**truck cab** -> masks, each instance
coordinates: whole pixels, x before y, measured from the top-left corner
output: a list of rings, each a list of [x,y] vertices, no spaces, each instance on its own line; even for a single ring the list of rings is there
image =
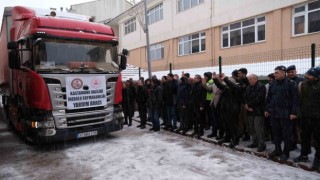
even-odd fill
[[[39,142],[49,142],[80,138],[113,132],[123,128],[123,116],[121,108],[121,71],[126,68],[126,56],[128,52],[124,50],[119,55],[117,46],[118,42],[111,28],[102,24],[91,22],[90,17],[67,13],[36,9],[17,6],[7,10],[7,16],[3,19],[2,31],[11,30],[1,34],[7,35],[7,60],[4,56],[0,59],[5,78],[1,78],[4,108],[10,121],[14,126],[27,140]]]

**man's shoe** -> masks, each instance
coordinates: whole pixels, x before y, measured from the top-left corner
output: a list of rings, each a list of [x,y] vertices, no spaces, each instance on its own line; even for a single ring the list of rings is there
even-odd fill
[[[266,150],[266,145],[264,143],[263,145],[259,145],[258,150],[257,148],[257,152],[262,152]]]
[[[212,133],[208,135],[207,134],[207,138],[212,138],[217,136],[216,133]]]
[[[147,127],[145,125],[141,125],[140,129],[145,129]]]
[[[230,139],[223,137],[225,138],[223,138],[217,142],[219,143],[217,144],[222,145],[223,143],[227,143],[230,142]]]
[[[136,127],[139,128],[143,125],[141,124]]]
[[[314,163],[313,161],[312,169],[319,170],[320,166],[320,159],[318,158],[314,158]]]
[[[217,141],[218,139],[218,141],[223,139],[223,136],[218,135],[216,138]]]
[[[276,149],[272,152],[268,154],[269,159],[270,158],[273,158],[281,155],[282,153],[281,148],[274,148]]]
[[[232,141],[228,146],[229,148],[234,149],[235,147],[235,145]]]
[[[257,148],[259,146],[255,144],[251,144],[246,147],[248,148]]]
[[[287,161],[289,158],[289,154],[287,153],[283,153],[280,157],[280,161]]]
[[[193,137],[197,135],[199,133],[195,131],[189,136]]]
[[[242,139],[242,141],[249,141],[250,139],[250,135],[245,135]]]
[[[180,128],[180,127],[174,131],[177,133],[181,133],[179,132],[183,130],[183,128]]]
[[[155,127],[154,132],[160,131],[160,128],[156,128]]]
[[[151,131],[154,131],[156,129],[152,127],[153,128],[148,129]]]
[[[187,135],[185,134],[189,131],[187,130],[183,130],[182,133],[182,135]]]
[[[203,132],[201,133],[200,131],[200,133],[196,135],[197,140],[198,139],[205,134]]]
[[[305,156],[301,155],[297,157],[292,160],[296,163],[303,162],[309,162],[308,156]]]

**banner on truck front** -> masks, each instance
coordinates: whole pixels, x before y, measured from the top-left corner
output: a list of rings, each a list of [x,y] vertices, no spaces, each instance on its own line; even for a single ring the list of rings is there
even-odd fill
[[[91,76],[89,77],[66,77],[66,93],[67,105],[67,109],[72,109],[87,108],[107,105],[106,96],[106,81],[104,76]]]

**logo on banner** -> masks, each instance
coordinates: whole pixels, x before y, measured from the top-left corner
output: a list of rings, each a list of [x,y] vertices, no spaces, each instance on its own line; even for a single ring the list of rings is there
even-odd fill
[[[83,81],[81,79],[77,78],[73,80],[72,79],[71,85],[73,89],[80,89],[83,85]]]
[[[95,78],[91,80],[91,87],[93,87],[95,89],[99,89],[101,84],[101,82],[99,78]]]
[[[106,90],[106,78],[103,76],[88,76],[86,77],[66,77],[66,91],[67,109],[84,108],[92,107],[103,106],[107,105]],[[86,87],[88,88],[83,88]]]

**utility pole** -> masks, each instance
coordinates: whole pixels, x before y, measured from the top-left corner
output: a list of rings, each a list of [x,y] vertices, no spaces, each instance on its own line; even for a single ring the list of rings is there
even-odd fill
[[[144,5],[145,21],[145,26],[144,31],[146,34],[146,45],[147,55],[148,71],[148,75],[150,79],[152,76],[151,64],[150,57],[150,49],[149,34],[148,25],[149,23],[147,11],[147,0],[144,0]]]

